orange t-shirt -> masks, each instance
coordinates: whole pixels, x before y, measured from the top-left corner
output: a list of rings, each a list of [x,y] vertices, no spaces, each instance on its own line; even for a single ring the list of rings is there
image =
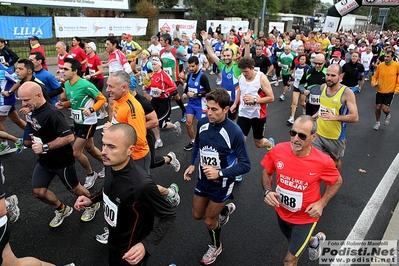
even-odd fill
[[[149,147],[146,138],[147,133],[146,126],[146,119],[144,111],[142,105],[138,102],[134,96],[128,93],[118,100],[114,100],[113,115],[112,120],[112,124],[125,123],[133,126],[136,131],[137,136],[137,140],[134,151],[131,155],[134,160],[138,160],[143,158],[147,155],[149,151]]]

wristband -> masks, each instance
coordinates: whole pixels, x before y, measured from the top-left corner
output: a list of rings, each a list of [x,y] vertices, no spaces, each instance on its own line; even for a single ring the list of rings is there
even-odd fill
[[[46,152],[50,150],[48,144],[42,144],[42,148],[43,152]]]
[[[89,108],[88,108],[91,113],[94,113],[96,111],[91,107]]]

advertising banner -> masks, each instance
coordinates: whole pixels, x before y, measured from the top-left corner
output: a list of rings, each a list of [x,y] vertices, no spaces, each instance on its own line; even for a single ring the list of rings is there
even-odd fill
[[[272,31],[275,26],[276,28],[279,33],[283,33],[284,31],[284,22],[269,22],[269,32],[271,32]],[[265,36],[268,36],[266,33]]]
[[[44,39],[53,37],[52,28],[52,17],[29,17],[7,16],[0,16],[0,36],[7,40],[13,40],[28,39],[29,37],[34,35],[40,38]]]
[[[348,14],[353,11],[359,7],[359,5],[356,0],[341,0],[335,4],[335,7],[338,12],[341,16]]]
[[[115,18],[93,17],[55,17],[55,29],[56,37],[72,37],[76,36],[83,37],[97,37],[108,36],[109,33],[112,33],[116,36],[120,36],[123,32],[135,36],[145,35],[146,33],[148,23],[148,19],[140,18]]]
[[[235,31],[237,32],[240,27],[242,27],[242,30],[240,30],[244,33],[248,30],[249,26],[249,22],[247,21],[235,21],[217,20],[207,20],[206,25],[207,25],[206,32],[211,25],[212,22],[214,25],[214,31],[221,24],[222,34],[227,34],[229,33],[231,28],[234,26]]]
[[[192,33],[195,33],[197,30],[197,22],[196,20],[192,20],[172,19],[159,19],[158,22],[159,28],[164,28],[166,29],[168,33],[172,35],[176,27],[176,25],[180,25],[180,27],[179,32],[180,30],[182,34],[185,34],[191,38]]]
[[[118,10],[129,10],[129,0],[36,0],[33,2],[30,0],[1,0],[2,4],[4,5],[8,3],[13,4],[32,6],[32,5],[39,6],[50,7],[48,6],[71,8],[69,9],[76,8],[101,9]]]
[[[385,7],[391,6],[395,6],[399,5],[399,0],[363,0],[363,5],[382,6],[380,7],[387,6]]]

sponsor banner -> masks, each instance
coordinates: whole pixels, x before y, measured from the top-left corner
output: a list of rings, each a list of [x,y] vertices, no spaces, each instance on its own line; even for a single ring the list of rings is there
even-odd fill
[[[399,5],[399,0],[363,0],[363,5],[383,6],[395,6]]]
[[[206,32],[211,25],[212,21],[213,22],[215,31],[216,29],[221,24],[222,34],[229,34],[231,28],[234,26],[236,32],[238,32],[238,30],[241,26],[242,28],[242,32],[245,33],[246,33],[249,27],[249,22],[247,21],[235,21],[217,20],[207,20],[206,25],[207,25]]]
[[[65,7],[70,9],[77,8],[100,9],[123,10],[129,10],[129,0],[36,0],[33,2],[30,0],[2,0],[1,2],[21,5],[25,5],[29,6],[36,5],[47,7],[52,6],[61,7]]]
[[[283,33],[284,31],[284,22],[269,22],[269,32],[271,32],[275,26],[276,28],[277,29],[279,33]],[[264,35],[267,36],[267,34]]]
[[[164,28],[170,35],[174,35],[173,34],[174,29],[175,31],[176,25],[180,25],[180,29],[178,30],[182,33],[180,34],[185,34],[191,38],[192,33],[195,33],[197,30],[197,22],[196,20],[192,20],[172,19],[159,19],[158,22],[159,28]]]
[[[355,1],[357,0],[341,0],[335,4],[335,7],[340,15],[343,16],[351,12],[359,7],[359,4]]]
[[[338,29],[340,22],[341,18],[337,17],[326,16],[325,22],[323,28],[323,32],[327,32],[334,33],[338,31]]]
[[[31,36],[35,35],[36,36],[44,39],[53,37],[52,28],[52,17],[30,17],[4,16],[0,16],[0,32],[1,37],[7,40],[14,40],[27,39]]]
[[[321,244],[321,250],[319,260],[319,265],[350,265],[354,264],[359,265],[369,265],[374,263],[388,265],[397,265],[397,246],[398,248],[397,240],[328,240]]]
[[[116,36],[120,36],[123,32],[135,36],[145,35],[146,33],[148,23],[148,19],[140,18],[115,18],[93,17],[55,17],[55,30],[57,38],[64,37],[72,37],[76,36],[83,37],[97,37],[108,36],[109,33],[112,33]]]

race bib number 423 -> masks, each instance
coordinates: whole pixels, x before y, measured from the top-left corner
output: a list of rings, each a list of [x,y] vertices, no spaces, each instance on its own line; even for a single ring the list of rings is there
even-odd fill
[[[200,161],[202,166],[210,166],[216,169],[220,169],[221,168],[220,164],[219,153],[215,151],[207,150],[201,150],[200,153]]]

